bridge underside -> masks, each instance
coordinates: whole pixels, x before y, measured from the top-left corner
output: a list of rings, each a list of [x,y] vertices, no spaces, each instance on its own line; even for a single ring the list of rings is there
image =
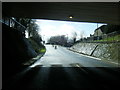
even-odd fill
[[[120,17],[119,13],[120,9],[119,4],[118,2],[102,2],[104,3],[96,2],[88,2],[90,3],[83,2],[71,3],[59,2],[61,3],[55,2],[30,2],[32,3],[24,2],[4,2],[3,4],[2,2],[3,16],[19,17],[29,18],[36,19],[43,19],[60,20],[71,21],[86,22],[90,22],[105,23],[116,24],[120,24],[120,20],[119,17]],[[69,17],[71,14],[73,17],[71,20]]]

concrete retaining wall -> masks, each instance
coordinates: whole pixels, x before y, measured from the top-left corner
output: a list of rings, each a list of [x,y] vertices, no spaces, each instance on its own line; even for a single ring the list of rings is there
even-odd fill
[[[102,60],[106,60],[112,62],[119,63],[120,61],[120,54],[119,56],[120,52],[120,43],[78,43],[76,44],[70,48],[70,49],[80,53],[95,57],[100,58]]]

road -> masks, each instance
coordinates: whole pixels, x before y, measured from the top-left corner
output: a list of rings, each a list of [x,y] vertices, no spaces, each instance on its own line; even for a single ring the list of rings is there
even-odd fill
[[[98,59],[81,55],[68,50],[67,48],[59,46],[58,45],[56,50],[52,45],[46,45],[46,48],[47,50],[44,56],[39,60],[32,65],[23,70],[7,80],[3,82],[3,89],[25,89],[25,88],[29,90],[30,89],[71,89],[79,89],[83,88],[98,89],[108,88],[109,89],[114,88],[119,88],[119,82],[120,70],[116,65],[106,62],[104,62]]]
[[[104,61],[104,62],[96,58],[89,57],[81,55],[71,51],[64,47],[59,46],[58,45],[56,50],[52,45],[46,45],[46,52],[44,56],[45,57],[43,57],[39,60],[33,65],[30,67],[33,67],[37,65],[42,65],[44,67],[58,66],[59,67],[74,67],[72,66],[77,67],[77,66],[80,67],[78,66],[83,67],[117,67],[118,65],[110,63]]]

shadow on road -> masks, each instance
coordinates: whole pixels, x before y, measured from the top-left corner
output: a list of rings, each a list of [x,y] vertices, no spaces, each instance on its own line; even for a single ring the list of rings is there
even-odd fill
[[[6,82],[3,82],[3,90],[6,89],[18,89],[16,88],[23,89],[57,89],[70,89],[68,88],[74,89],[79,88],[77,89],[86,88],[94,89],[101,88],[105,88],[109,89],[112,88],[116,87],[115,88],[119,86],[119,74],[120,76],[119,68],[108,68],[98,67],[100,68],[92,67],[58,67],[49,67],[35,66],[37,67],[30,68],[24,73],[23,74],[19,74],[11,78]]]

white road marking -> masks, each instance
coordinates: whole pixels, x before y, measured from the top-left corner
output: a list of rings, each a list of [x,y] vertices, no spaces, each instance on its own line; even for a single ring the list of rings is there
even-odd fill
[[[77,52],[72,51],[75,52],[74,53],[79,55],[87,57],[98,60],[103,61],[99,58],[98,58],[91,56],[81,54]],[[106,61],[104,61],[112,64],[120,65],[119,64],[119,63],[112,62]],[[71,51],[73,50],[69,50]]]

